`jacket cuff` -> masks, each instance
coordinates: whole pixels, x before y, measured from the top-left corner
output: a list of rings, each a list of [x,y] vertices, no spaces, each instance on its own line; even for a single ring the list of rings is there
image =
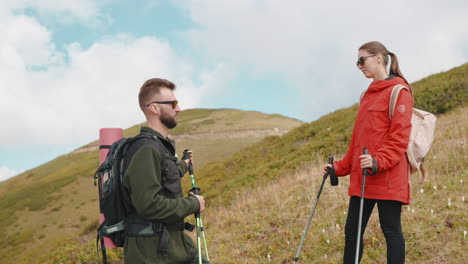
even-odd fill
[[[373,168],[373,172],[374,170],[376,174],[378,171],[378,161],[373,157],[372,156],[373,161],[372,159]]]
[[[199,213],[200,211],[200,205],[199,201],[196,197],[195,195],[190,193],[188,196],[188,198],[189,198],[196,201],[194,202],[195,206],[195,211],[192,213]]]
[[[378,170],[378,161],[372,156],[371,155],[372,159],[372,166],[369,170],[368,168],[368,174],[369,176],[373,176],[373,175],[377,174]]]
[[[183,160],[179,160],[179,164],[182,175],[181,176],[182,178],[185,174],[185,172],[186,174],[188,170],[188,166],[187,163]]]
[[[341,164],[337,162],[339,161],[334,161],[333,163],[333,167],[335,170],[336,177],[337,176],[342,176],[346,175],[346,174],[343,169],[340,165]]]

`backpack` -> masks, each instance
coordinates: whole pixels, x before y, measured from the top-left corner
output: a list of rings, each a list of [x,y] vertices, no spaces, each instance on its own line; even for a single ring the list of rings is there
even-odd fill
[[[419,109],[413,108],[412,111],[412,118],[411,122],[412,126],[410,137],[410,139],[406,153],[411,173],[413,173],[420,170],[422,174],[422,181],[425,181],[426,174],[423,165],[424,158],[428,153],[434,138],[434,134],[437,117],[430,113]],[[404,85],[399,84],[394,86],[392,90],[389,102],[389,117],[391,121],[394,112],[399,92],[403,89],[407,89],[412,95],[412,91]]]
[[[123,169],[125,156],[131,144],[137,140],[146,138],[152,139],[162,145],[158,139],[153,136],[141,134],[134,137],[128,138],[123,138],[117,141],[110,146],[100,146],[100,148],[110,148],[105,161],[98,168],[94,176],[94,185],[98,184],[100,213],[104,215],[105,219],[97,229],[97,233],[96,247],[101,240],[101,247],[104,263],[107,263],[107,259],[104,242],[104,237],[110,238],[116,247],[123,247],[127,234],[126,228],[129,226],[129,219],[125,207],[124,200],[129,198],[123,189],[122,184],[124,173]],[[162,162],[161,166],[164,172],[164,162]]]

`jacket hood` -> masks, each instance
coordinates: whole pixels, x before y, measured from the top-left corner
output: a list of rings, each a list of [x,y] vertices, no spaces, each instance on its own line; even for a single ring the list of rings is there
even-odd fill
[[[401,84],[409,87],[409,86],[402,78],[398,77],[394,77],[394,78],[387,80],[381,80],[373,81],[370,85],[367,91],[370,92],[378,92],[385,89],[389,87],[392,87],[396,85]]]

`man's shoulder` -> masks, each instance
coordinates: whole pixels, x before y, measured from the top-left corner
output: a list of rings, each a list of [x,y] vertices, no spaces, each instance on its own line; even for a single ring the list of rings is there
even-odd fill
[[[163,150],[160,142],[157,142],[160,140],[155,137],[149,136],[142,136],[141,134],[136,137],[141,137],[137,139],[130,145],[128,150],[127,155],[132,156],[136,153],[140,151],[142,151],[146,149],[154,149],[156,154],[161,155]]]
[[[138,171],[142,168],[141,163],[156,163],[160,164],[158,160],[162,160],[163,153],[161,148],[158,143],[154,139],[148,138],[139,138],[134,141],[129,145],[127,150],[123,158],[123,171],[127,174],[129,167],[133,167],[132,171]],[[134,164],[133,166],[130,164]]]

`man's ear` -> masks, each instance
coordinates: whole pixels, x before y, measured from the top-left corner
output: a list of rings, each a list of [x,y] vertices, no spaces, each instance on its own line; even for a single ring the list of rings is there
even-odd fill
[[[153,114],[158,115],[160,114],[160,110],[157,104],[150,104],[147,108],[149,112],[151,112]]]

